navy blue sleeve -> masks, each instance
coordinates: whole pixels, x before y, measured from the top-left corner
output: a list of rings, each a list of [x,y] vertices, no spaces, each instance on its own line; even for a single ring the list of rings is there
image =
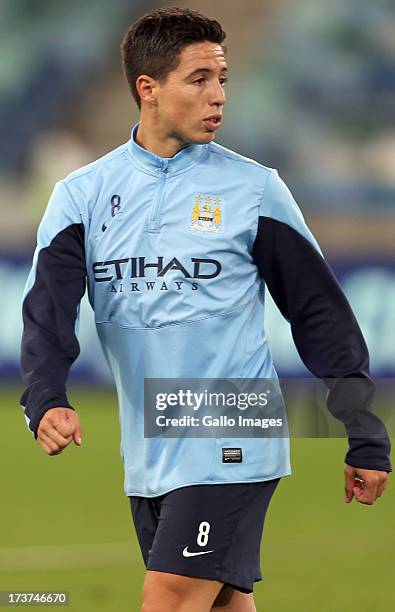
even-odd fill
[[[308,231],[300,220],[292,226],[288,218],[281,220],[281,212],[277,210],[277,219],[260,214],[257,234],[253,249],[253,255],[258,269],[281,313],[290,322],[293,338],[298,352],[307,368],[316,376],[324,381],[329,390],[327,400],[328,410],[344,424],[349,437],[349,450],[346,456],[346,463],[354,467],[391,471],[389,455],[391,446],[384,424],[371,410],[376,388],[370,377],[368,350],[361,331],[350,306],[339,284],[313,241],[309,239]],[[285,200],[289,193],[282,188]]]
[[[36,438],[39,423],[46,410],[55,407],[72,407],[67,400],[66,383],[70,368],[79,353],[79,345],[75,331],[79,310],[79,305],[85,291],[86,279],[86,270],[84,240],[84,226],[66,188],[58,184],[39,229],[37,246],[33,266],[25,292],[22,309],[23,317],[23,333],[21,347],[21,367],[23,383],[26,387],[20,401],[25,411],[25,416],[29,427]]]

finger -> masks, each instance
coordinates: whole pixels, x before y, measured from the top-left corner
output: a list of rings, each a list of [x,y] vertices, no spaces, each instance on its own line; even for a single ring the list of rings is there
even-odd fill
[[[75,428],[75,423],[71,420],[63,416],[61,417],[56,417],[50,421],[51,426],[55,428],[63,437],[67,438],[73,435]]]
[[[64,448],[70,443],[72,439],[72,435],[65,437],[54,427],[51,428],[47,428],[44,432],[47,436],[57,443],[59,447]]]
[[[38,429],[38,436],[42,434],[52,437],[52,435],[56,436],[57,435],[67,440],[68,438],[72,437],[72,432],[68,431],[61,427],[59,428],[60,424],[59,422],[50,420],[46,420],[41,422]]]
[[[52,436],[53,427],[63,436],[63,438],[67,440],[67,445],[72,439],[77,445],[81,445],[82,439],[82,430],[78,415],[74,413],[65,412],[62,416],[55,415],[50,422],[51,428],[47,422],[44,430],[46,434]]]
[[[388,483],[387,477],[386,479],[380,482],[378,486],[378,497],[382,497],[381,496],[384,492],[387,486],[387,481]]]
[[[44,450],[46,454],[51,455],[52,453],[51,449],[49,448],[45,442],[41,439],[37,438],[37,441],[40,447]]]
[[[372,505],[377,498],[377,494],[378,486],[376,482],[365,482],[364,486],[354,486],[354,495],[358,502],[367,505]]]
[[[55,454],[59,454],[63,449],[60,448],[57,443],[52,440],[45,432],[41,432],[38,437],[39,442],[44,445],[49,449],[49,453],[47,453],[53,455]]]
[[[355,472],[352,470],[346,468],[345,473],[345,501],[346,503],[350,503],[352,501],[353,497],[354,480]]]

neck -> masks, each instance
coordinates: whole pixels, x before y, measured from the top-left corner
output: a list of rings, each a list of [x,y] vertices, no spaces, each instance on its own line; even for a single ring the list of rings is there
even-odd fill
[[[136,141],[138,145],[162,158],[172,158],[181,150],[189,146],[189,143],[184,143],[175,137],[168,134],[163,127],[151,121],[147,118],[141,115],[139,127],[136,136]]]

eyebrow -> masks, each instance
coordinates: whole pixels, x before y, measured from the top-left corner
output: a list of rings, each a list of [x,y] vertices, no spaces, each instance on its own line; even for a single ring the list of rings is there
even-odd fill
[[[186,77],[188,79],[192,77],[197,74],[202,73],[212,73],[213,71],[212,69],[204,68],[198,68],[194,70]],[[224,67],[221,71],[221,74],[227,74],[229,69]]]

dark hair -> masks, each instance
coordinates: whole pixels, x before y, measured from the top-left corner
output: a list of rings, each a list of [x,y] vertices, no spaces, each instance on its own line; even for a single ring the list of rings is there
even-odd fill
[[[226,35],[218,21],[210,19],[194,10],[174,7],[167,7],[158,9],[146,14],[130,26],[123,39],[121,49],[124,72],[134,98],[139,108],[141,107],[141,100],[136,87],[136,80],[140,75],[145,74],[161,82],[165,81],[169,73],[177,67],[180,60],[179,55],[183,48],[190,44],[207,41],[222,44],[225,39]]]

